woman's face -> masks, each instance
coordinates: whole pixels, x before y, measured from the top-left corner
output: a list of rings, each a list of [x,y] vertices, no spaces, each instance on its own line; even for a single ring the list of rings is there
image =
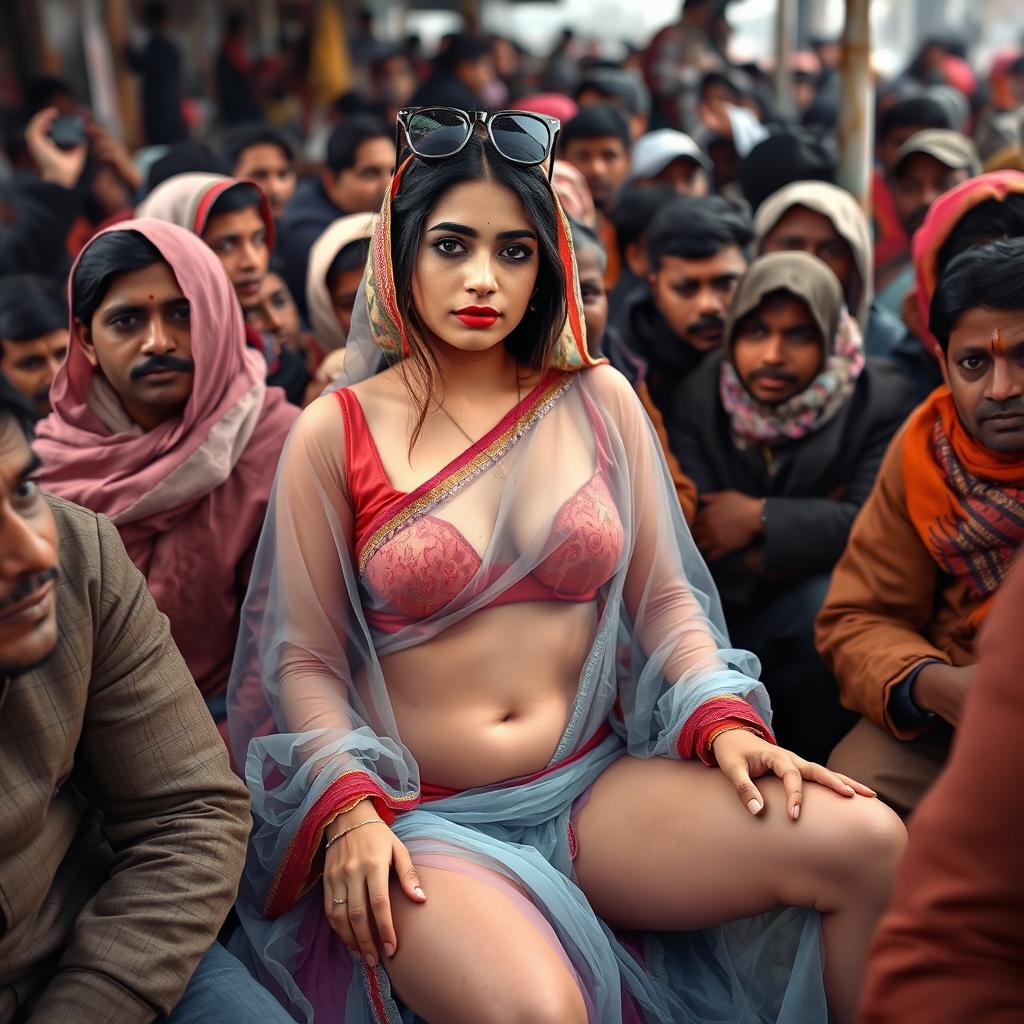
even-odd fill
[[[528,308],[537,281],[539,262],[537,233],[518,197],[509,188],[488,180],[459,183],[448,190],[427,214],[417,253],[412,284],[413,305],[428,333],[428,340],[465,352],[485,352],[502,342],[519,325]]]

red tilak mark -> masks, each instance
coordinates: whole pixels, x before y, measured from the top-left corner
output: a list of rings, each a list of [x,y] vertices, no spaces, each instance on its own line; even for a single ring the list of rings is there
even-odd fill
[[[148,297],[149,301],[154,301],[155,297],[154,295],[149,295]]]
[[[990,346],[991,350],[994,355],[1002,355],[1005,351],[1004,338],[1000,328],[995,328],[992,333],[991,337]]]

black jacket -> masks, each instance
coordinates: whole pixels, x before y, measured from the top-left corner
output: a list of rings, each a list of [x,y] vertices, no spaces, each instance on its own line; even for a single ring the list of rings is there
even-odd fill
[[[753,446],[741,450],[733,441],[729,421],[718,392],[723,353],[714,353],[676,392],[666,424],[671,447],[685,473],[694,481],[700,494],[732,490],[767,500],[761,554],[766,575],[796,579],[831,570],[843,552],[854,518],[870,492],[889,441],[913,406],[912,388],[889,364],[869,359],[848,404],[822,428],[801,439],[765,449]],[[744,609],[754,600],[759,580],[743,566],[740,551],[711,564],[724,603]]]
[[[304,319],[308,319],[306,295],[306,283],[309,254],[314,243],[328,226],[347,212],[335,205],[328,195],[319,177],[301,180],[285,210],[279,226],[277,248],[289,290]]]
[[[649,286],[644,284],[627,300],[625,312],[621,324],[621,331],[624,344],[647,364],[646,382],[653,400],[667,421],[670,416],[673,398],[682,382],[704,362],[710,353],[698,350],[676,336],[655,305]]]

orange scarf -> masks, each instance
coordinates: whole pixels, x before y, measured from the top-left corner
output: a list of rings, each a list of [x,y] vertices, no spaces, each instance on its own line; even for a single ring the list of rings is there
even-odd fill
[[[1024,540],[1024,458],[1006,459],[977,442],[962,425],[949,389],[943,386],[935,390],[909,419],[903,438],[903,467],[908,513],[918,533],[941,570],[963,582],[981,603],[968,618],[968,626],[978,628]]]

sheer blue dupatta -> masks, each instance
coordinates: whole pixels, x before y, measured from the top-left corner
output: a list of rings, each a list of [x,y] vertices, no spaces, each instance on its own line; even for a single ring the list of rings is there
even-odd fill
[[[285,447],[252,575],[228,699],[232,744],[252,796],[254,828],[238,903],[242,929],[231,946],[299,1021],[346,1024],[412,1024],[414,1016],[393,996],[386,971],[356,962],[326,923],[320,882],[323,830],[338,814],[367,796],[420,863],[434,862],[488,879],[536,909],[581,988],[592,1024],[824,1022],[817,914],[794,910],[684,936],[616,935],[595,915],[573,877],[573,805],[619,757],[704,757],[713,726],[729,719],[766,731],[770,713],[753,656],[730,648],[712,581],[687,531],[652,427],[626,380],[609,367],[588,368],[571,240],[565,224],[559,238],[569,272],[568,319],[555,367],[505,421],[411,494],[398,494],[366,524],[350,491],[346,453],[351,442],[337,396],[325,395],[304,412]],[[593,600],[593,634],[565,728],[543,771],[483,788],[454,792],[429,785],[400,733],[382,666],[393,652],[421,652],[427,667],[436,638],[501,622],[495,607],[532,579],[566,587],[577,560],[568,548],[581,493],[595,498],[584,518],[602,523],[589,544],[619,538]],[[476,564],[438,567],[438,579],[463,571],[458,589],[439,603],[417,593],[423,614],[397,616],[374,583],[373,563],[383,548],[420,530],[454,531],[479,538]],[[341,386],[355,384],[402,357],[401,324],[394,321],[386,202],[352,324]],[[488,638],[497,661],[511,639],[498,628]]]

